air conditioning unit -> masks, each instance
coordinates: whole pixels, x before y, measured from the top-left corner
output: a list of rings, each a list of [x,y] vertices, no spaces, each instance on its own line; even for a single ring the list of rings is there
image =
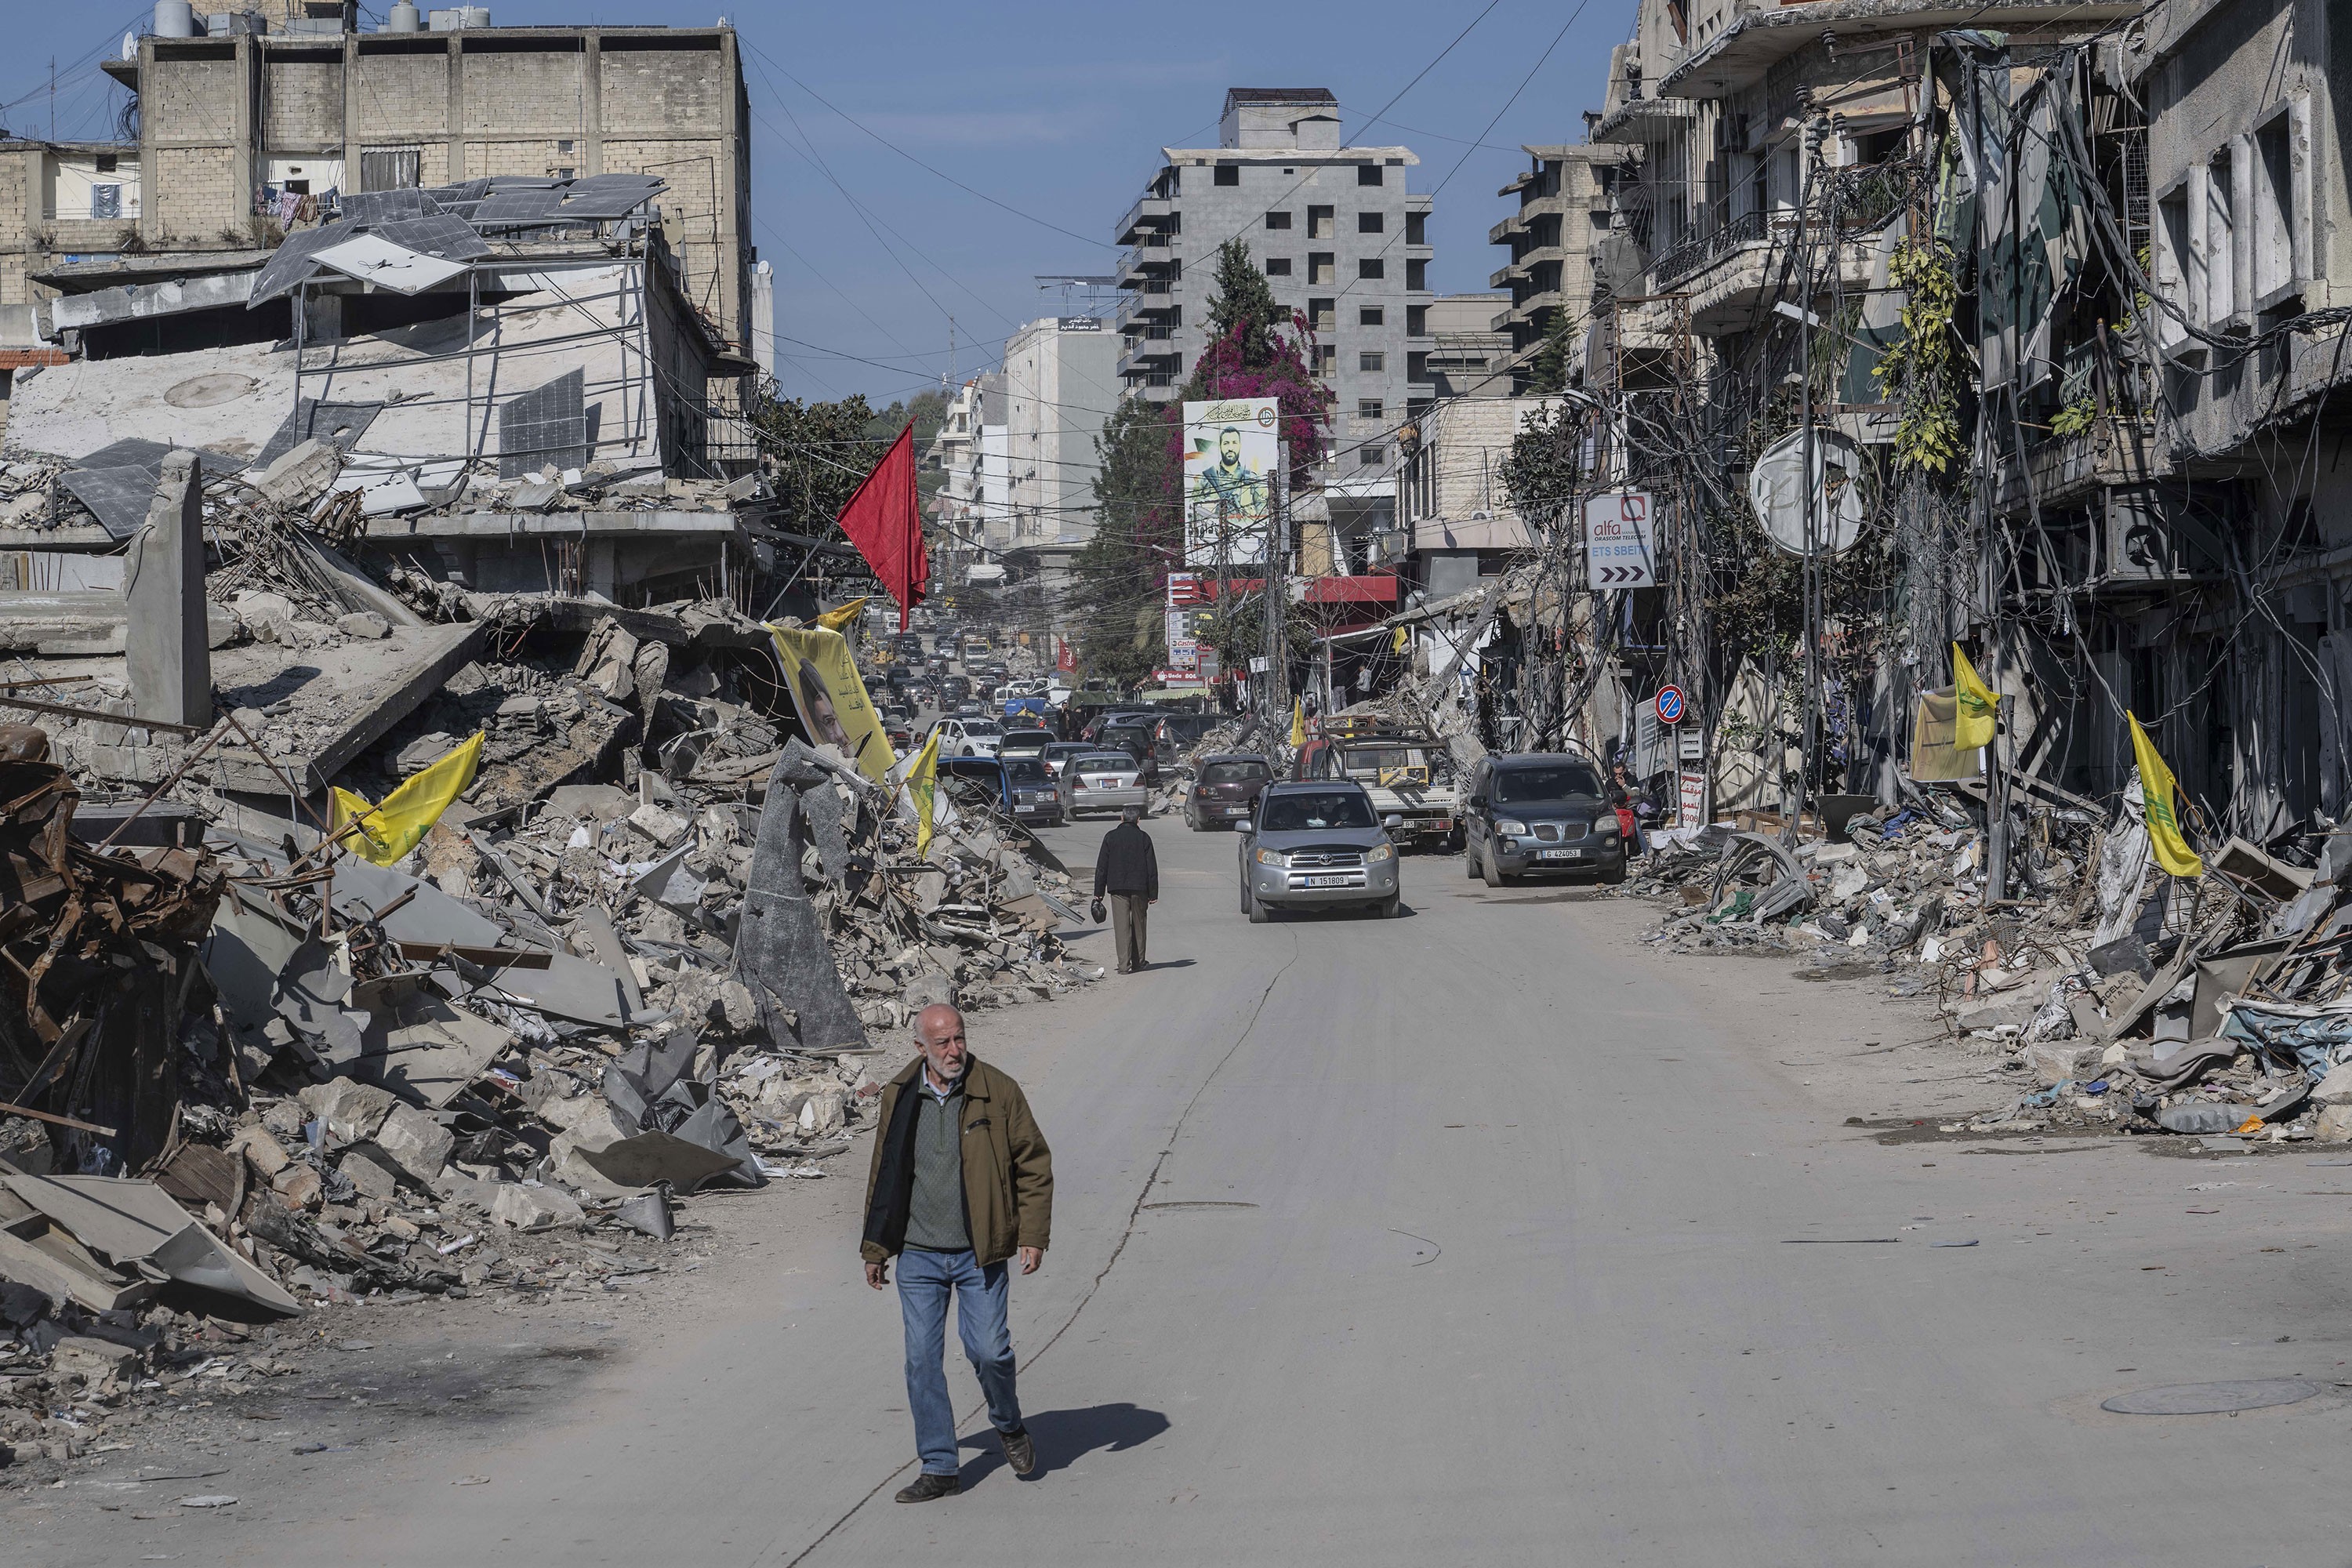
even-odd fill
[[[2105,514],[2103,575],[2109,583],[2216,581],[2225,575],[2227,531],[2242,527],[2247,518],[2240,486],[2202,480],[2192,489],[2169,483],[2119,487],[2105,490]]]

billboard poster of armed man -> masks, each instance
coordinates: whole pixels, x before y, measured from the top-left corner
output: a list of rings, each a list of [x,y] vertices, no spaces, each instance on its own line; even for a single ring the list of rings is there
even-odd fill
[[[1266,398],[1186,402],[1183,467],[1187,566],[1213,568],[1221,558],[1233,566],[1265,563],[1274,518],[1276,473],[1280,456],[1278,401]]]

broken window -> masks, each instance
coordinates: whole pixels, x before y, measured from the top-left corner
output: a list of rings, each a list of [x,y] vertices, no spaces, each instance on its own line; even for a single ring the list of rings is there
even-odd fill
[[[2205,285],[2200,247],[2192,242],[2191,176],[2158,198],[2155,205],[2158,234],[2154,249],[2155,282],[2167,300],[2192,320],[2200,315]],[[2168,354],[2187,353],[2196,345],[2181,321],[2169,310],[2156,310],[2159,347]]]
[[[1214,166],[1213,184],[1220,187],[1238,186],[1240,183],[1240,165],[1221,163]]]
[[[1265,263],[1265,271],[1268,277],[1289,277],[1292,272],[1291,258],[1267,258]]]
[[[1332,237],[1335,231],[1335,207],[1328,205],[1311,205],[1307,208],[1308,221],[1308,238],[1320,239]]]
[[[1313,299],[1308,301],[1308,314],[1311,329],[1320,333],[1336,329],[1336,301],[1328,299]]]
[[[2252,308],[2266,310],[2286,301],[2312,277],[2307,168],[2298,152],[2307,144],[2308,100],[2295,100],[2278,105],[2249,139],[2248,245],[2249,289]]]
[[[2207,166],[2201,213],[2204,289],[2202,320],[2208,323],[2225,323],[2238,314],[2236,287],[2236,177],[2239,164],[2231,148],[2218,149]]]
[[[1308,282],[1315,285],[1329,285],[1335,280],[1336,257],[1334,253],[1310,253],[1308,257]]]
[[[414,189],[420,187],[421,148],[414,147],[363,148],[361,156],[361,192],[372,192]]]

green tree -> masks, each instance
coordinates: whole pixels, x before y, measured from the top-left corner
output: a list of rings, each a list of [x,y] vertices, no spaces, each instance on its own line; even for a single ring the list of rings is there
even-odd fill
[[[1096,530],[1073,561],[1072,608],[1086,673],[1127,684],[1139,682],[1164,660],[1164,623],[1160,615],[1166,574],[1181,557],[1177,479],[1171,476],[1181,410],[1129,397],[1119,404],[1097,438]]]
[[[1286,331],[1292,326],[1292,313],[1278,304],[1246,241],[1237,237],[1223,243],[1218,249],[1213,268],[1213,294],[1208,310],[1211,340],[1232,338],[1239,329],[1240,368],[1256,370],[1274,364],[1281,357]]]
[[[1582,446],[1585,430],[1584,414],[1579,406],[1561,401],[1525,415],[1497,472],[1514,508],[1531,526],[1543,527],[1570,508],[1585,478],[1582,467]]]
[[[795,399],[771,399],[761,404],[753,417],[767,472],[779,498],[784,526],[821,536],[829,533],[842,508],[900,429],[904,419],[883,431],[883,422],[861,395],[838,401],[803,403]]]
[[[1567,310],[1556,307],[1549,312],[1542,345],[1530,367],[1528,392],[1532,395],[1552,395],[1567,391],[1574,351],[1572,321]]]

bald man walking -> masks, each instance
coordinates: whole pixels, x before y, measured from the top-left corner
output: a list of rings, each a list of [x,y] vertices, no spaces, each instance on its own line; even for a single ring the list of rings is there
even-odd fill
[[[888,1282],[890,1258],[897,1257],[905,1342],[905,1373],[922,1472],[895,1498],[900,1503],[924,1502],[961,1490],[954,1415],[943,1366],[945,1319],[951,1294],[957,1306],[960,1335],[979,1381],[1011,1469],[1021,1477],[1034,1472],[1036,1458],[1017,1403],[1008,1325],[1009,1261],[1017,1252],[1021,1274],[1034,1273],[1048,1244],[1053,1185],[1050,1152],[1015,1081],[969,1055],[962,1016],[950,1005],[926,1007],[915,1022],[920,1056],[883,1089],[867,1194],[862,1249],[867,1283],[878,1291]]]

